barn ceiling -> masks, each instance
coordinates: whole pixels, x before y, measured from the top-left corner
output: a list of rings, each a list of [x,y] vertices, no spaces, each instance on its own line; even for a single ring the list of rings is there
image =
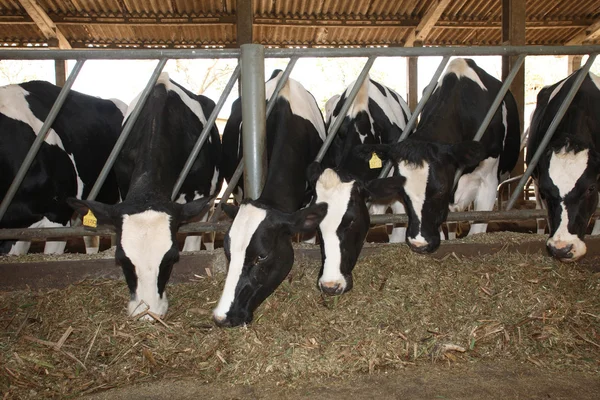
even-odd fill
[[[371,0],[292,0],[286,1],[254,0],[252,23],[253,42],[276,47],[297,46],[319,47],[378,46],[400,46],[411,45],[418,39],[425,45],[498,45],[502,43],[501,33],[502,1],[498,0]],[[166,1],[126,0],[0,0],[0,46],[17,47],[46,46],[66,48],[132,48],[236,47],[236,0],[172,0]],[[600,43],[600,2],[596,0],[526,0],[526,44],[541,45]]]

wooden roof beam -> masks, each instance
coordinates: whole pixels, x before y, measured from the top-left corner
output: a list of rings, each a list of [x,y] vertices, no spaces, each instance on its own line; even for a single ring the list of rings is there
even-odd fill
[[[567,42],[566,45],[579,45],[586,41],[596,40],[596,39],[600,38],[600,18],[592,24],[581,32],[576,35]]]
[[[437,0],[427,11],[415,29],[410,33],[408,38],[405,43],[405,47],[412,47],[416,41],[423,42],[427,37],[449,4],[451,0]]]
[[[44,10],[39,6],[35,0],[18,0],[19,4],[22,6],[32,19],[45,37],[51,42],[55,40],[60,49],[70,49],[71,45],[64,35],[56,26]]]

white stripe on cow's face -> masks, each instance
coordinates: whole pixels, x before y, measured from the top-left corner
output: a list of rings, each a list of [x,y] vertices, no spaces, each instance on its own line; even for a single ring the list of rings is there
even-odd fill
[[[570,252],[573,254],[573,259],[578,259],[586,253],[586,245],[574,234],[570,233],[568,229],[569,221],[568,211],[564,200],[565,196],[571,192],[579,178],[583,175],[588,164],[589,150],[586,149],[576,153],[572,151],[568,152],[563,148],[558,152],[553,153],[550,160],[549,171],[549,175],[554,185],[558,188],[560,196],[561,219],[560,224],[553,236],[549,238],[547,244],[553,247],[560,249],[569,245],[573,246]]]
[[[404,176],[406,179],[404,190],[411,202],[411,206],[419,221],[419,234],[415,237],[410,237],[408,238],[410,242],[417,246],[422,246],[428,242],[425,239],[421,234],[422,212],[423,205],[425,201],[426,190],[429,174],[429,163],[423,161],[423,166],[417,166],[401,160],[398,165],[400,175]]]
[[[40,120],[32,113],[26,98],[30,93],[18,85],[9,85],[0,88],[0,113],[1,113],[12,119],[20,121],[30,126],[36,136],[39,132],[44,122]],[[64,150],[64,146],[58,134],[51,127],[44,141],[48,144],[55,145]]]
[[[152,210],[148,210],[137,214],[123,215],[121,245],[125,254],[134,266],[137,279],[137,286],[135,296],[129,303],[128,314],[139,314],[148,308],[141,301],[147,303],[150,311],[162,316],[168,310],[168,303],[165,292],[160,298],[158,291],[158,280],[159,268],[165,254],[173,245],[171,237],[170,222],[171,217],[166,213]]]
[[[480,86],[482,90],[487,91],[487,89],[476,72],[468,64],[465,59],[461,58],[456,58],[449,63],[445,72],[444,76],[441,80],[443,83],[443,79],[447,74],[452,73],[456,75],[459,79],[465,77],[471,80],[476,83]]]
[[[322,115],[314,98],[300,83],[292,79],[289,79],[279,93],[279,97],[285,98],[290,104],[292,113],[301,117],[311,122],[314,126],[323,141],[326,137],[326,133]],[[277,77],[266,82],[265,91],[266,99],[269,100],[273,93],[278,82],[282,75],[280,72]]]
[[[333,170],[328,168],[321,175],[316,183],[317,203],[324,202],[328,204],[328,211],[326,216],[320,224],[320,228],[323,238],[325,253],[325,258],[323,274],[319,280],[319,285],[337,286],[339,291],[345,291],[347,283],[341,272],[341,255],[340,240],[337,234],[337,230],[341,223],[350,199],[354,181],[346,182],[342,182],[339,177]]]
[[[217,306],[213,312],[215,319],[220,320],[224,320],[235,298],[235,290],[241,275],[244,264],[246,252],[252,238],[258,227],[267,216],[266,210],[256,207],[250,203],[241,205],[228,234],[230,242],[230,260],[229,267],[222,295]]]

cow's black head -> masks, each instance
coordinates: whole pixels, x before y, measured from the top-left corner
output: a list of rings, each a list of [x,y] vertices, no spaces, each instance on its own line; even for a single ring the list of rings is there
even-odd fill
[[[70,198],[67,203],[83,217],[90,209],[100,224],[114,225],[117,236],[117,245],[115,256],[117,263],[121,265],[131,296],[128,307],[128,315],[136,315],[147,310],[160,316],[164,316],[169,308],[165,291],[173,266],[179,259],[179,252],[176,236],[179,226],[199,215],[205,210],[211,198],[203,198],[184,204],[167,201],[160,202],[153,198],[151,207],[147,202],[131,202],[127,200],[114,206],[94,201],[87,201]]]
[[[589,221],[598,204],[598,180],[600,172],[600,157],[593,148],[577,149],[569,146],[547,152],[541,159],[536,169],[536,180],[540,196],[546,205],[550,228],[550,235],[547,241],[547,248],[551,255],[565,262],[576,261],[586,254],[587,248],[583,241]]]
[[[440,244],[440,229],[448,214],[453,188],[454,176],[457,168],[474,168],[485,158],[485,152],[480,142],[468,141],[455,144],[442,144],[408,139],[393,145],[359,146],[356,151],[361,157],[369,159],[375,152],[381,159],[391,159],[394,164],[394,176],[370,181],[366,189],[375,197],[390,197],[399,194],[404,204],[409,218],[406,240],[412,250],[421,253],[429,253],[437,250]]]
[[[239,207],[226,205],[222,208],[234,220],[224,240],[225,253],[229,262],[229,267],[223,292],[217,306],[213,312],[213,317],[217,325],[231,327],[251,323],[255,309],[281,284],[290,271],[294,260],[294,254],[291,242],[291,234],[299,232],[314,232],[327,211],[327,204],[317,204],[290,214],[282,212],[255,201],[246,201]]]

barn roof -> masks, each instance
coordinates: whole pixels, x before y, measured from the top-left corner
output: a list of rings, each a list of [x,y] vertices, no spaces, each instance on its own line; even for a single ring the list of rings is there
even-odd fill
[[[496,0],[370,0],[295,0],[287,1],[255,0],[253,4],[253,42],[276,47],[297,46],[311,47],[398,46],[411,45],[415,39],[421,39],[424,45],[498,45],[502,43],[502,1]],[[101,47],[116,48],[139,47],[179,48],[192,47],[236,47],[236,0],[181,0],[159,1],[134,0],[0,0],[0,45],[13,47],[30,46],[55,46],[65,39],[72,48]],[[544,45],[600,43],[600,2],[596,0],[526,0],[526,45]]]

